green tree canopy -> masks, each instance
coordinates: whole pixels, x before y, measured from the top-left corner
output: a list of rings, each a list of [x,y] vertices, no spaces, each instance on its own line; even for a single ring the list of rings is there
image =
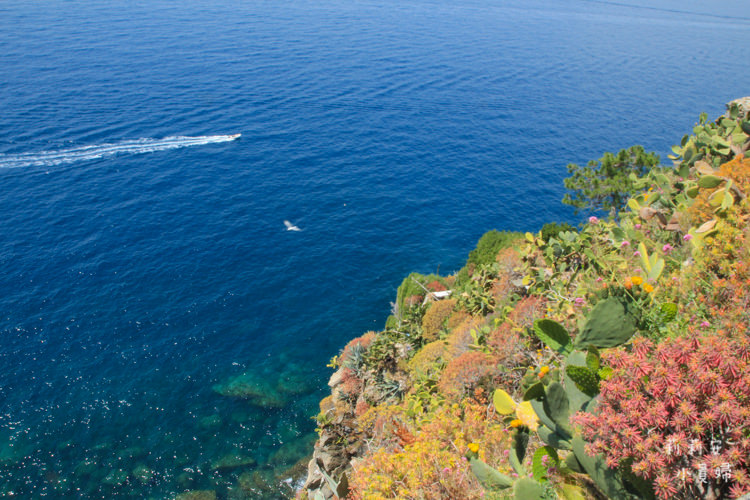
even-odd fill
[[[616,155],[607,151],[600,160],[593,160],[583,167],[571,163],[567,167],[568,173],[572,175],[564,180],[565,187],[572,192],[564,195],[563,203],[574,206],[577,214],[580,211],[609,211],[614,215],[624,208],[628,199],[636,192],[635,179],[643,176],[660,163],[659,156],[654,152],[646,153],[643,147],[638,144],[627,149],[620,150]]]

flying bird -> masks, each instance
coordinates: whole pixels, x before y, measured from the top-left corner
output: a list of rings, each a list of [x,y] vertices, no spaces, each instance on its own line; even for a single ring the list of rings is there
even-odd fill
[[[301,229],[287,220],[283,220],[284,224],[286,227],[288,231],[301,231]]]

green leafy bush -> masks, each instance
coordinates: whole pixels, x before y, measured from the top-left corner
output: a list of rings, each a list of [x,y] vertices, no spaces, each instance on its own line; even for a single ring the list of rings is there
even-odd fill
[[[491,230],[484,234],[479,240],[475,249],[470,252],[468,257],[467,264],[473,264],[476,266],[493,263],[500,250],[510,247],[517,240],[524,236],[520,233],[504,231]]]
[[[425,289],[427,285],[433,282],[437,282],[445,286],[445,279],[435,274],[424,275],[419,273],[413,272],[404,279],[397,290],[397,303],[399,312],[403,314],[406,309],[409,305],[407,300],[411,297],[422,296],[426,294]]]
[[[626,206],[628,199],[637,192],[637,179],[642,177],[659,164],[660,158],[653,152],[647,154],[642,146],[637,145],[620,151],[615,155],[607,151],[600,160],[593,160],[583,167],[576,164],[568,164],[567,169],[570,176],[564,180],[564,186],[572,192],[566,194],[563,199],[563,203],[576,207],[576,214],[580,211],[612,211],[614,216]]]
[[[544,225],[541,230],[541,238],[545,243],[549,242],[549,238],[556,237],[562,232],[577,232],[577,229],[567,223],[563,223],[551,222]]]

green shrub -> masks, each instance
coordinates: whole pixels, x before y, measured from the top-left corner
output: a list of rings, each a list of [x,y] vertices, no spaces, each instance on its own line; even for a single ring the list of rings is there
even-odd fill
[[[459,289],[468,283],[470,277],[473,273],[475,269],[483,265],[494,263],[497,256],[500,251],[506,248],[512,247],[517,240],[524,237],[522,233],[507,231],[490,230],[481,237],[478,242],[475,249],[470,252],[465,266],[457,273],[455,283],[455,288]]]
[[[601,159],[589,161],[584,168],[576,164],[568,164],[567,169],[570,176],[564,180],[564,185],[571,193],[566,194],[562,201],[576,208],[576,214],[580,211],[610,211],[614,216],[623,209],[629,198],[637,192],[637,179],[644,176],[653,168],[659,165],[659,156],[652,152],[647,154],[642,146],[638,145],[621,150],[616,155],[607,151]]]
[[[459,288],[469,281],[469,270],[467,266],[464,266],[456,275],[455,283],[457,288]]]
[[[556,237],[562,232],[577,232],[576,228],[567,223],[562,223],[552,222],[544,225],[541,230],[541,238],[546,244],[551,237]]]
[[[420,296],[424,297],[426,293],[424,287],[428,284],[437,281],[445,286],[445,280],[441,277],[435,274],[424,275],[419,273],[413,272],[404,279],[397,290],[397,303],[399,312],[402,316],[410,305],[405,300],[411,297]]]
[[[397,328],[398,324],[398,319],[393,315],[389,315],[386,320],[385,325],[385,330],[388,330]]]
[[[521,233],[505,231],[490,230],[480,238],[475,249],[470,252],[468,257],[467,264],[474,264],[478,266],[495,262],[496,257],[500,250],[511,246],[517,239],[524,237]]]

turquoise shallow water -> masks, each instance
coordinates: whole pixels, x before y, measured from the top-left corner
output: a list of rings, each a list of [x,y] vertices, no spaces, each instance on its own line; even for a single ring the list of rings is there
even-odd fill
[[[310,448],[318,400],[325,394],[326,362],[349,338],[382,326],[401,278],[410,271],[457,270],[481,233],[492,228],[535,230],[548,220],[574,220],[560,203],[565,164],[599,157],[602,152],[639,143],[662,154],[689,129],[701,110],[716,116],[728,100],[747,94],[750,19],[739,16],[743,2],[724,2],[709,13],[699,2],[662,1],[639,7],[632,2],[554,1],[466,2],[459,5],[427,1],[153,2],[72,2],[44,1],[0,4],[0,404],[0,491],[24,498],[169,497],[188,489],[212,489],[222,498],[272,498],[284,495],[284,488],[259,489],[263,481],[277,483]],[[239,400],[213,390],[239,376],[272,391],[273,401]],[[285,218],[301,226],[302,232],[285,232]],[[228,464],[226,456],[255,464]],[[236,142],[218,136],[242,133]]]

